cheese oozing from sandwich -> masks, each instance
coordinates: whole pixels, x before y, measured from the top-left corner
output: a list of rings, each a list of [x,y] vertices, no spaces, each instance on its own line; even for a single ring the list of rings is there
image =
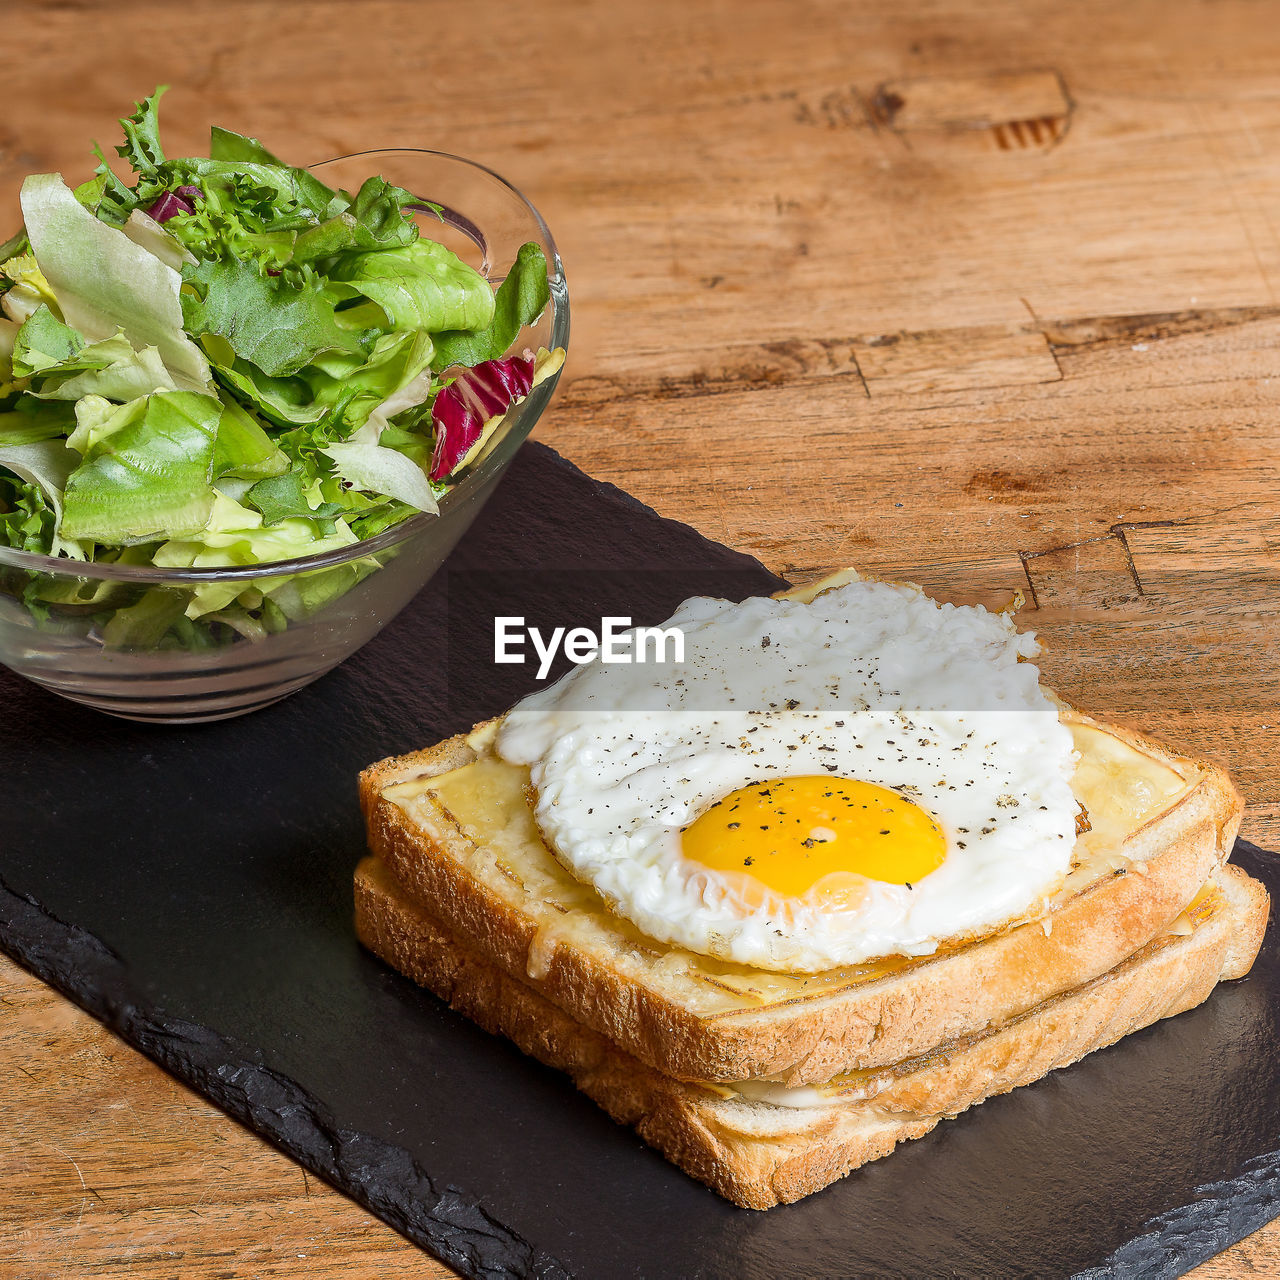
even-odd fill
[[[686,638],[683,662],[585,665],[518,704],[504,719],[495,748],[507,762],[529,766],[536,822],[556,859],[652,938],[704,954],[783,972],[813,972],[887,955],[917,955],[1040,913],[1070,869],[1077,805],[1069,786],[1075,760],[1071,734],[1037,681],[1034,638],[980,607],[939,605],[913,587],[854,581],[812,599],[687,600],[670,621]]]

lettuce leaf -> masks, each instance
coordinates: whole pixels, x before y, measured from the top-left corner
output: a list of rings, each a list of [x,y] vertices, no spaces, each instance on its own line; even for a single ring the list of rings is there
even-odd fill
[[[495,304],[494,293],[484,278],[444,246],[433,241],[419,240],[408,246],[348,256],[337,262],[330,274],[332,280],[347,283],[352,291],[380,305],[393,328],[426,330],[429,334],[454,329],[481,329],[493,320]]]
[[[222,406],[216,398],[192,392],[157,392],[120,410],[133,416],[90,447],[84,461],[71,476],[65,491],[60,530],[62,537],[119,545],[192,536],[205,529],[213,505],[212,468]]]
[[[160,86],[151,96],[137,103],[135,114],[120,121],[126,139],[116,150],[142,178],[167,187],[176,187],[201,174],[225,178],[240,173],[253,175],[258,183],[289,191],[289,196],[313,211],[327,210],[337,195],[308,171],[286,165],[255,140],[217,127],[211,130],[210,157],[167,160],[160,141],[159,100],[169,86]],[[279,170],[281,175],[269,175],[271,169]],[[140,184],[146,193],[147,182]]]
[[[16,335],[12,361],[14,371],[21,376],[28,376],[74,360],[84,348],[85,342],[79,333],[55,317],[47,305],[41,305],[24,322]]]
[[[148,406],[140,399],[119,406],[98,395],[85,395],[74,403],[75,426],[65,443],[68,448],[85,457],[99,444],[120,430],[140,420]]]
[[[170,86],[161,85],[148,97],[135,104],[135,113],[120,120],[126,140],[116,148],[118,154],[127,160],[135,171],[142,175],[155,174],[165,159],[159,136],[158,105],[160,99]]]
[[[46,307],[39,308],[20,328],[15,343],[14,363],[20,373],[39,377],[29,390],[37,399],[75,401],[84,396],[102,396],[122,403],[158,390],[179,390],[154,346],[137,351],[122,334],[87,345],[76,331],[58,321]]]
[[[343,520],[335,522],[331,533],[318,537],[315,525],[309,519],[288,519],[267,528],[261,514],[216,493],[206,526],[197,538],[168,540],[155,550],[154,563],[162,567],[242,566],[284,560],[341,548],[357,541]],[[289,589],[295,578],[269,577],[251,582],[216,582],[194,588],[185,612],[191,619],[224,609],[249,592],[257,592],[259,598]]]
[[[0,544],[39,554],[52,554],[56,535],[56,515],[40,487],[0,471]]]
[[[84,209],[57,173],[27,177],[21,191],[22,208],[37,262],[57,298],[63,319],[90,340],[110,337],[121,330],[136,347],[155,346],[176,382],[187,390],[203,390],[209,386],[210,373],[206,358],[183,331],[177,272]]]
[[[118,228],[124,225],[129,215],[141,202],[137,192],[126,185],[111,167],[100,145],[95,142],[93,150],[99,162],[92,182],[80,185],[75,192],[78,200],[99,220],[110,226]]]
[[[364,252],[411,245],[419,238],[416,224],[405,213],[406,208],[427,208],[412,192],[388,183],[379,176],[365,181],[350,206],[327,220],[299,234],[293,244],[289,261],[294,264],[318,263],[348,252]]]
[[[16,403],[12,411],[0,413],[0,446],[8,444],[16,445],[56,439],[67,435],[76,425],[73,408],[66,404],[47,404],[24,395]]]
[[[325,352],[365,353],[360,334],[342,327],[335,318],[335,301],[315,278],[298,287],[261,273],[253,263],[232,259],[207,261],[184,269],[183,278],[192,288],[183,291],[180,310],[191,333],[217,335],[226,341],[236,356],[255,365],[271,378],[294,374]]]
[[[321,353],[298,373],[285,378],[270,378],[248,360],[227,358],[235,353],[218,337],[202,339],[220,380],[265,417],[277,423],[306,429],[282,438],[285,448],[316,447],[350,436],[383,404],[412,386],[418,388],[423,377],[430,378],[431,338],[425,333],[404,332],[379,335],[369,354]],[[412,404],[426,394],[414,390]]]
[[[265,525],[274,525],[288,519],[301,518],[331,521],[345,514],[347,508],[337,503],[323,501],[313,507],[301,469],[291,469],[286,473],[257,482],[245,495],[245,503],[260,512]]]
[[[280,475],[289,469],[289,459],[248,411],[228,396],[223,402],[214,456],[213,479],[229,477],[251,480]]]
[[[0,275],[9,286],[0,298],[0,308],[11,321],[22,324],[42,306],[50,307],[57,315],[61,316],[53,291],[32,254],[27,253],[10,258],[0,265]]]
[[[9,239],[0,245],[0,265],[12,258],[30,253],[30,243],[26,233],[25,227],[23,227]],[[3,291],[4,285],[0,282],[0,291]]]
[[[417,225],[405,210],[433,208],[406,190],[377,177],[366,180],[353,200],[346,193],[333,191],[311,173],[285,164],[256,140],[216,127],[211,134],[210,160],[189,159],[171,162],[166,178],[170,187],[183,180],[199,184],[208,202],[190,218],[181,220],[174,229],[188,241],[198,240],[206,252],[201,256],[227,256],[208,252],[218,240],[240,258],[246,246],[269,249],[278,266],[314,263],[353,250],[368,251],[411,244],[418,236]],[[279,240],[267,238],[284,231],[294,233]]]
[[[401,502],[392,502],[375,508],[363,515],[348,520],[350,527],[360,540],[369,539],[397,525],[407,518],[417,513],[417,508]]]
[[[329,438],[349,437],[386,403],[396,403],[401,390],[417,383],[428,369],[434,347],[427,333],[407,331],[382,335],[376,341],[367,359],[360,363],[347,358],[319,358],[303,376],[311,391],[313,405],[325,406],[330,410],[332,427]]]
[[[180,271],[184,265],[196,263],[196,258],[177,239],[158,222],[140,208],[131,212],[122,229],[129,239],[176,271]]]
[[[265,418],[280,425],[309,426],[319,423],[332,412],[332,406],[314,401],[314,388],[301,376],[271,378],[249,361],[237,358],[220,337],[207,336],[201,340],[214,366],[218,380]]]
[[[217,161],[230,162],[243,162],[288,167],[258,140],[214,125],[210,132],[210,158]]]
[[[81,560],[85,559],[84,551],[73,536],[60,531],[64,510],[65,491],[79,458],[59,440],[46,440],[41,442],[0,446],[0,469],[6,469],[40,490],[54,517],[54,530],[50,538],[49,553]]]
[[[0,400],[6,399],[15,392],[25,389],[28,379],[14,374],[12,360],[20,325],[0,314]]]
[[[160,391],[174,391],[180,389],[167,369],[155,347],[147,347],[135,352],[124,339],[120,339],[127,351],[108,362],[65,377],[51,377],[32,393],[45,400],[76,401],[85,396],[97,396],[122,403]],[[82,356],[96,348],[102,353],[115,340],[108,340],[85,348]]]
[[[107,648],[149,650],[158,647],[171,628],[184,614],[187,603],[186,593],[174,589],[154,588],[144,593],[134,604],[118,608],[102,628],[103,640]]]
[[[380,445],[376,424],[370,424],[374,431],[364,428],[350,441],[328,446],[320,450],[333,461],[335,469],[342,478],[356,487],[397,500],[420,511],[433,514],[438,512],[438,502],[427,475],[420,466],[402,452]]]
[[[439,333],[436,337],[432,366],[437,372],[453,365],[473,366],[502,357],[517,339],[523,327],[534,323],[548,305],[550,298],[545,255],[536,243],[530,242],[521,246],[514,263],[496,293],[493,319],[485,327]]]

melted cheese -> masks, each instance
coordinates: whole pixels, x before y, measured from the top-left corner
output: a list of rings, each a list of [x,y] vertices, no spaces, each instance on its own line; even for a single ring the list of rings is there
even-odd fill
[[[468,739],[479,758],[452,771],[391,785],[382,792],[513,906],[533,918],[537,928],[528,962],[531,977],[543,974],[558,946],[579,945],[604,949],[621,969],[643,976],[658,963],[666,981],[679,989],[679,996],[699,1017],[712,1018],[754,1008],[811,1000],[924,963],[933,958],[891,957],[811,975],[772,973],[707,957],[657,942],[609,911],[594,890],[575,879],[551,854],[541,839],[526,797],[529,770],[504,762],[490,751],[494,728],[487,724]],[[1088,814],[1092,828],[1077,838],[1072,869],[1056,896],[1044,905],[1049,911],[1107,873],[1134,866],[1123,854],[1124,841],[1180,801],[1200,780],[1192,765],[1183,773],[1100,728],[1069,721],[1080,758],[1072,788]],[[940,949],[940,953],[966,944],[963,940]]]
[[[789,1088],[776,1080],[765,1078],[722,1084],[702,1083],[701,1087],[727,1099],[738,1097],[748,1101],[794,1109],[805,1110],[873,1099],[891,1085],[896,1078],[926,1068],[934,1061],[945,1060],[953,1047],[943,1046],[924,1055],[886,1068],[849,1071],[838,1075],[826,1083]],[[1220,892],[1209,882],[1202,888],[1183,913],[1168,925],[1161,936],[1167,943],[1192,934],[1221,908],[1223,900]]]

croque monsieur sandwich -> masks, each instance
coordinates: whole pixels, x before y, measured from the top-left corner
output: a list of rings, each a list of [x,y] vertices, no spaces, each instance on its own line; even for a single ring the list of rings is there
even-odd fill
[[[846,573],[773,599],[687,601],[669,623],[685,635],[683,661],[647,665],[586,664],[470,733],[367,769],[360,781],[371,851],[356,873],[356,929],[366,947],[487,1029],[571,1076],[578,1087],[688,1173],[739,1205],[761,1209],[806,1196],[986,1098],[1031,1082],[1150,1023],[1200,1004],[1219,980],[1245,975],[1258,952],[1269,909],[1266,890],[1227,862],[1243,805],[1223,771],[1073,711],[1040,686],[1033,639],[1000,613],[935,603],[914,587],[866,581]]]

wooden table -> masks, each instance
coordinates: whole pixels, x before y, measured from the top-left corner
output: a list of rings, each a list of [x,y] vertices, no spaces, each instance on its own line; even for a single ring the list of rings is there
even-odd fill
[[[115,141],[114,118],[160,80],[176,86],[164,105],[171,153],[198,150],[209,121],[253,133],[298,161],[397,142],[460,151],[491,164],[531,195],[559,236],[574,301],[574,339],[562,390],[539,435],[591,472],[794,577],[849,563],[957,598],[1028,597],[1021,619],[1047,639],[1046,678],[1084,708],[1148,728],[1226,763],[1248,799],[1247,837],[1280,845],[1280,303],[1280,27],[1273,7],[1243,0],[1046,3],[688,0],[528,0],[524,5],[136,0],[109,6],[10,0],[5,13],[4,117],[0,122],[0,207],[11,224],[22,175],[54,167],[79,180],[92,168],[87,140]],[[178,1085],[28,975],[0,963],[0,1272],[23,1276],[443,1276],[449,1272]],[[1203,1280],[1280,1272],[1280,1226],[1269,1227],[1202,1267]]]

